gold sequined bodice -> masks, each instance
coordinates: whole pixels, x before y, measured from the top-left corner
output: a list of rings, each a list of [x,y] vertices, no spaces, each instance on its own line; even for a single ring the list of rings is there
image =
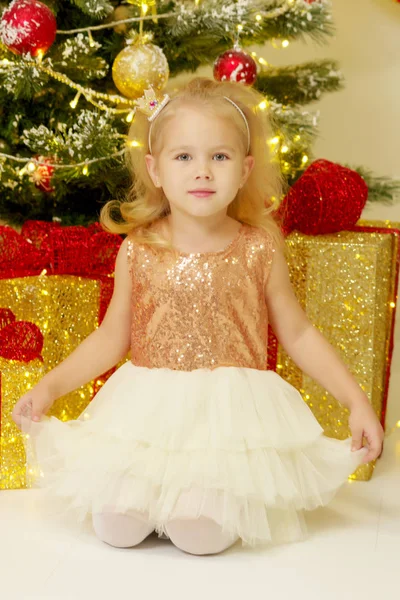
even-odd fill
[[[235,366],[267,370],[268,315],[264,291],[272,260],[274,249],[271,237],[263,230],[243,223],[234,240],[224,250],[217,252],[193,254],[182,253],[176,254],[137,243],[128,236],[128,252],[132,282],[132,311],[131,360],[133,364],[150,368],[165,368],[188,371],[203,368],[213,369],[219,366]]]

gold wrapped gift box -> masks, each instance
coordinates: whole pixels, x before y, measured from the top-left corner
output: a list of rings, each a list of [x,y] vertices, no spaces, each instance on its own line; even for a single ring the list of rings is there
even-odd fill
[[[44,337],[44,342],[42,354],[43,362],[38,358],[27,363],[0,358],[1,425],[0,446],[0,489],[26,488],[25,453],[21,434],[12,420],[11,414],[16,401],[31,388],[49,371],[68,356],[98,325],[100,286],[99,281],[69,275],[37,276],[0,280],[0,307],[6,307],[12,310],[18,320],[30,321],[38,326]],[[48,414],[53,415],[63,421],[77,418],[91,400],[97,382],[91,382],[56,401]]]
[[[336,349],[368,397],[378,417],[384,425],[393,332],[397,294],[398,260],[398,232],[389,230],[399,226],[388,222],[361,222],[357,224],[368,230],[349,231],[317,236],[308,236],[294,231],[287,237],[289,270],[296,295],[310,320]],[[350,412],[317,383],[302,372],[278,344],[276,371],[286,380],[298,389],[328,436],[338,439],[345,439],[352,435],[347,421]],[[362,466],[352,475],[352,479],[367,480],[371,478],[376,463],[372,462]]]

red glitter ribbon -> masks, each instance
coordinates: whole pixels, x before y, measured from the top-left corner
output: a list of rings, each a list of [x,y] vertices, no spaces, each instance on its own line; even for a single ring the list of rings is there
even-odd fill
[[[310,235],[318,235],[351,229],[359,219],[368,197],[368,188],[362,177],[356,172],[343,166],[324,159],[320,159],[313,162],[299,179],[292,187],[275,214],[283,224],[282,229],[286,235],[294,230]]]

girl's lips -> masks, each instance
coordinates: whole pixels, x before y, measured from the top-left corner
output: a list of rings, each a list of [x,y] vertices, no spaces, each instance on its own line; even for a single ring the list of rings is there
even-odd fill
[[[202,191],[204,192],[196,191],[192,191],[194,192],[189,192],[190,194],[195,196],[198,197],[207,197],[215,193],[216,192],[208,192]]]

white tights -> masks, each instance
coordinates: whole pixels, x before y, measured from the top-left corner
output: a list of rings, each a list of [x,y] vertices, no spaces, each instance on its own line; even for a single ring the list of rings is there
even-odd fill
[[[225,550],[236,542],[238,538],[222,532],[221,527],[212,519],[201,516],[197,519],[193,520],[174,519],[166,525],[166,530],[172,543],[181,550],[188,553],[198,555],[216,554]],[[93,514],[93,527],[98,538],[109,545],[122,548],[137,546],[154,531],[154,526],[150,523],[146,514],[131,510],[125,514],[113,511],[113,506],[103,508],[103,512]]]

